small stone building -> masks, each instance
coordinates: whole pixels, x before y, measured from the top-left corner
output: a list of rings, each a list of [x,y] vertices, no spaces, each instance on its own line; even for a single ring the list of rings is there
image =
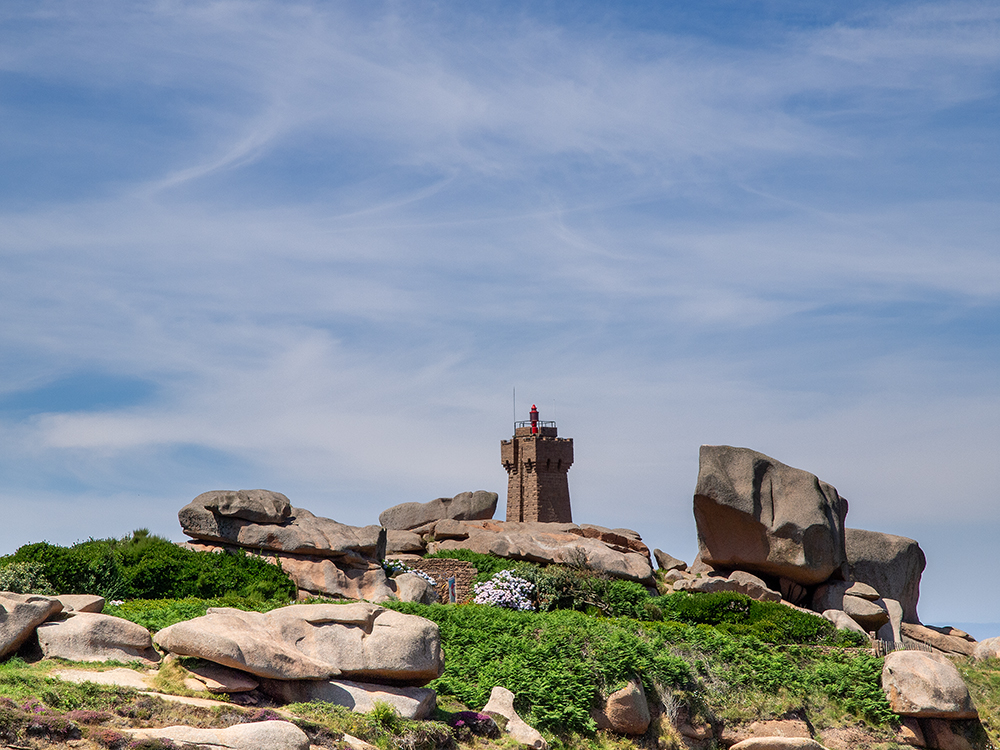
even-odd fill
[[[567,473],[573,462],[573,439],[559,438],[555,421],[542,422],[538,418],[538,411],[533,404],[529,421],[515,422],[513,439],[501,441],[501,460],[508,474],[508,488],[506,520],[522,522],[572,522],[572,517]]]

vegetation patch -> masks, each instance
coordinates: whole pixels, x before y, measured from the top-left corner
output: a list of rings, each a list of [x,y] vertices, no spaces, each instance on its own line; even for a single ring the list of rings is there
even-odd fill
[[[444,674],[429,686],[474,708],[484,707],[493,686],[505,686],[517,695],[516,708],[528,723],[547,731],[592,734],[595,728],[589,712],[602,697],[622,687],[632,675],[640,676],[648,696],[667,712],[678,699],[694,717],[737,720],[779,717],[790,708],[806,707],[832,721],[846,719],[884,726],[895,720],[880,689],[881,660],[866,651],[768,643],[753,637],[731,634],[707,624],[694,625],[672,622],[643,622],[628,618],[596,618],[569,609],[544,613],[517,612],[480,605],[448,606],[389,603],[393,609],[426,617],[438,623],[446,656]]]
[[[0,577],[6,576],[27,593],[97,594],[109,601],[141,599],[236,596],[261,600],[280,599],[289,600],[295,596],[296,587],[280,567],[258,556],[236,553],[195,552],[141,529],[122,539],[92,539],[67,547],[41,542],[21,546],[13,555],[0,558]]]

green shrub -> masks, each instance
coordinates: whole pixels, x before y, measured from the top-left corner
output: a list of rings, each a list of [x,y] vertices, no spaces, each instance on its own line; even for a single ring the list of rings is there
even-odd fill
[[[24,594],[55,595],[56,591],[44,575],[44,567],[41,563],[33,562],[11,562],[0,566],[0,591],[6,591]]]
[[[22,546],[11,558],[12,562],[36,564],[57,593],[83,593],[98,594],[110,600],[200,597],[218,597],[229,594],[260,599],[291,599],[296,593],[295,585],[280,568],[258,557],[241,553],[213,553],[192,551],[142,529],[123,539],[88,540],[67,548],[43,542]]]
[[[855,636],[847,636],[838,632],[831,622],[817,615],[807,614],[776,602],[755,601],[744,595],[732,592],[700,593],[678,592],[670,595],[655,597],[649,601],[662,612],[663,619],[695,625],[707,624],[736,636],[750,636],[769,643],[807,643],[831,645],[862,645],[868,642],[862,635],[860,643]]]

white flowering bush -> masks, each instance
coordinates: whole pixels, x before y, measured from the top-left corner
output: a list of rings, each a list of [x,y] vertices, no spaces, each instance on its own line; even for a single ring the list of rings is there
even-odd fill
[[[474,589],[475,594],[474,603],[479,604],[486,604],[497,607],[523,611],[531,611],[535,609],[533,602],[536,587],[530,582],[517,576],[509,570],[503,570],[494,575],[489,581],[475,584]]]
[[[403,562],[399,560],[390,560],[386,559],[382,564],[387,576],[391,578],[403,573],[412,573],[422,578],[435,587],[437,585],[435,579],[423,571],[412,569]]]

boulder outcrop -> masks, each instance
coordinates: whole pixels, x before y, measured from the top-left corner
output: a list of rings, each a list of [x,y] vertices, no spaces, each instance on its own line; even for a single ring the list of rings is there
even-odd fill
[[[61,611],[63,606],[56,598],[7,592],[0,592],[0,657],[13,653],[33,634],[37,626],[53,615]]]
[[[920,651],[894,651],[886,656],[882,674],[882,688],[893,711],[902,716],[922,718],[966,719],[978,716],[967,687],[957,669],[947,657]]]
[[[475,552],[528,561],[549,564],[553,563],[585,566],[613,577],[652,583],[653,572],[648,549],[636,532],[625,529],[608,529],[591,525],[490,521],[462,521],[444,520],[434,524],[432,533],[437,541],[428,544],[428,552],[452,549],[469,549]]]
[[[839,629],[851,630],[859,633],[866,634],[866,630],[862,627],[852,618],[843,611],[836,609],[829,609],[822,612],[822,616],[830,621]]]
[[[674,557],[656,548],[653,553],[658,569],[668,572],[674,570],[686,570],[688,566],[684,561]]]
[[[178,512],[182,530],[195,540],[186,544],[191,550],[210,551],[241,549],[279,563],[300,589],[300,598],[316,595],[381,602],[400,598],[376,559],[381,526],[352,527],[292,506],[284,495],[264,490],[204,492]],[[583,564],[612,576],[652,583],[652,570],[649,551],[635,531],[574,524],[510,523],[483,518],[463,521],[467,517],[492,516],[497,502],[497,493],[479,491],[425,504],[409,503],[383,512],[385,522],[408,527],[419,521],[415,529],[387,529],[385,555],[422,554],[439,549],[463,548],[541,563]],[[402,596],[415,596],[411,585]]]
[[[237,546],[253,550],[264,550],[295,554],[336,558],[359,555],[374,557],[380,526],[355,527],[339,523],[331,519],[318,517],[306,510],[288,506],[288,514],[279,521],[266,516],[267,503],[261,503],[259,514],[241,508],[240,515],[227,515],[213,505],[215,498],[221,491],[202,494],[179,511],[178,517],[184,533],[199,540]],[[246,515],[264,515],[266,520],[253,520]]]
[[[45,658],[61,658],[70,661],[117,661],[126,662],[136,660],[157,664],[161,657],[153,646],[151,638],[146,628],[122,618],[88,612],[76,612],[64,620],[41,623],[36,630],[39,643]]]
[[[481,490],[473,492],[463,492],[452,498],[439,498],[426,503],[409,502],[394,506],[382,512],[379,516],[379,521],[382,526],[391,530],[411,530],[439,520],[447,519],[460,520],[484,520],[493,518],[498,502],[498,493]]]
[[[867,632],[877,632],[881,627],[889,622],[889,613],[876,590],[864,583],[839,581],[832,581],[818,587],[814,593],[811,607],[818,612],[825,612],[829,610],[841,610],[853,619]]]
[[[705,445],[700,448],[699,472],[694,499],[694,513],[698,532],[699,556],[704,563],[717,568],[738,569],[769,576],[782,577],[803,585],[823,583],[846,564],[844,525],[848,505],[833,486],[804,471],[790,467],[758,452],[743,448]]]
[[[878,532],[847,528],[845,534],[848,574],[850,580],[866,583],[875,589],[881,597],[898,601],[903,609],[903,622],[919,623],[917,612],[920,579],[926,564],[926,559],[917,542],[909,538]]]
[[[444,668],[438,626],[425,618],[398,613],[367,602],[343,605],[323,604],[289,606],[264,613],[248,612],[226,608],[211,608],[205,616],[174,624],[157,632],[153,639],[163,649],[177,655],[198,657],[261,677],[280,680],[326,680],[335,677],[365,681],[421,685],[439,676]]]

